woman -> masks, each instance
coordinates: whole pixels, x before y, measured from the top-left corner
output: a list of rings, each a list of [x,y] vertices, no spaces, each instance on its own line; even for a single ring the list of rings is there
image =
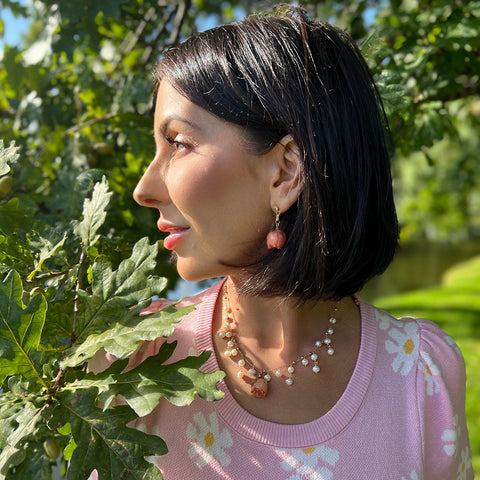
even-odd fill
[[[141,420],[142,427],[165,438],[171,453],[156,460],[167,480],[264,478],[269,479],[408,479],[444,480],[473,478],[464,409],[465,370],[461,354],[452,340],[435,325],[425,320],[395,319],[355,296],[368,279],[384,271],[395,253],[398,235],[389,164],[387,123],[379,95],[364,60],[348,35],[330,24],[310,21],[301,9],[293,8],[280,15],[247,17],[244,21],[203,32],[165,53],[155,72],[156,89],[154,131],[157,153],[133,193],[138,204],[159,210],[158,229],[168,233],[163,245],[174,253],[179,275],[189,281],[220,277],[224,279],[188,302],[199,303],[196,310],[182,320],[173,336],[180,341],[176,354],[180,358],[192,351],[213,350],[205,369],[225,371],[224,399],[214,404],[197,399],[190,407],[179,409],[163,402],[151,415]],[[159,348],[155,341],[136,355],[149,355]],[[162,308],[154,302],[148,311]]]

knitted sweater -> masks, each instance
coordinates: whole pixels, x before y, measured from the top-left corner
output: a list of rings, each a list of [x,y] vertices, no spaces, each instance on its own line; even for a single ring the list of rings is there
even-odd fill
[[[465,416],[465,366],[460,350],[449,336],[431,321],[406,318],[399,320],[359,299],[361,318],[361,342],[356,367],[345,391],[333,408],[323,416],[309,423],[296,425],[283,425],[262,420],[245,411],[230,394],[223,381],[219,386],[226,396],[218,402],[208,402],[198,398],[189,407],[175,407],[165,400],[149,415],[138,420],[135,427],[162,437],[167,443],[169,453],[155,459],[166,480],[241,480],[245,479],[288,480],[472,480],[473,475]],[[179,340],[172,361],[206,350],[213,351],[212,334],[212,316],[222,281],[192,299],[192,303],[202,302],[179,323],[171,340]],[[132,365],[157,352],[163,338],[144,345],[131,359]],[[216,358],[213,352],[203,369],[209,373],[219,369]],[[161,302],[153,302],[147,311],[152,312],[161,308]]]

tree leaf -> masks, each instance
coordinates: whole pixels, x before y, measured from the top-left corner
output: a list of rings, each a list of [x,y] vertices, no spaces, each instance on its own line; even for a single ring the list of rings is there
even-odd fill
[[[0,480],[4,480],[10,468],[19,464],[25,459],[26,452],[22,447],[22,443],[31,435],[35,432],[37,422],[41,419],[41,409],[35,407],[32,403],[27,401],[22,404],[15,416],[2,422],[1,427],[2,434],[8,434],[6,441],[2,442],[2,448],[0,452]],[[6,424],[10,428],[5,428]]]
[[[41,272],[44,262],[56,254],[59,250],[63,248],[65,241],[67,238],[67,233],[65,233],[60,241],[58,241],[55,245],[49,240],[43,237],[42,236],[41,240],[43,244],[40,250],[38,258],[35,261],[35,270],[32,271],[27,278],[30,281],[32,281],[37,273]]]
[[[45,320],[47,306],[45,298],[40,294],[34,295],[26,308],[22,301],[23,287],[19,274],[15,271],[11,271],[0,285],[0,379],[2,384],[4,376],[21,374],[25,376],[40,376],[31,358],[31,354],[37,349]]]
[[[224,373],[219,371],[209,374],[202,373],[199,369],[209,357],[211,352],[204,352],[197,357],[193,356],[165,365],[164,362],[170,358],[176,346],[176,342],[162,344],[158,354],[149,357],[132,370],[121,374],[114,374],[108,369],[104,372],[91,378],[100,377],[111,378],[115,382],[110,384],[108,390],[100,396],[106,409],[116,396],[122,396],[135,411],[139,417],[149,414],[158,404],[160,398],[164,397],[172,403],[178,406],[190,405],[196,394],[209,401],[220,400],[224,393],[216,389],[216,384],[224,377]]]
[[[72,332],[73,313],[74,305],[73,299],[68,299],[48,304],[49,308],[47,312],[45,324],[42,333],[41,344],[41,348],[66,348],[70,340],[70,336]]]
[[[56,399],[58,403],[52,409],[45,413],[50,428],[54,429],[64,425],[68,422],[71,426],[71,434],[77,446],[72,454],[66,480],[86,480],[93,470],[97,470],[99,480],[109,479],[114,480],[123,478],[147,480],[161,480],[162,476],[158,468],[144,459],[148,456],[165,454],[167,450],[165,442],[160,438],[125,426],[137,417],[135,413],[129,406],[116,406],[104,412],[95,405],[96,397],[96,388],[74,392],[60,392]]]
[[[94,245],[100,237],[98,230],[104,223],[106,216],[106,211],[112,192],[109,192],[108,183],[105,177],[103,177],[101,182],[96,183],[94,187],[91,199],[85,199],[83,209],[83,220],[74,227],[74,233],[80,237],[85,248]]]
[[[129,310],[125,309],[118,314],[120,320],[110,329],[100,333],[90,335],[82,344],[76,345],[68,352],[68,356],[62,363],[62,368],[77,366],[89,360],[102,348],[120,359],[125,358],[135,352],[142,341],[154,340],[160,337],[169,337],[173,332],[175,323],[179,322],[184,316],[192,311],[194,307],[190,306],[178,308],[171,306],[159,312],[146,316],[138,316],[138,310]]]
[[[15,466],[14,470],[8,473],[8,480],[52,480],[52,461],[46,454],[45,450],[41,442],[30,442],[22,448],[24,449],[28,446],[28,454],[23,462]]]
[[[98,258],[92,266],[92,295],[82,290],[78,293],[82,302],[78,318],[78,323],[75,333],[79,343],[84,340],[91,334],[97,333],[115,325],[128,323],[153,296],[158,295],[165,287],[167,280],[150,275],[156,266],[157,244],[150,245],[147,238],[143,238],[135,244],[131,257],[122,261],[116,271],[112,271],[110,264],[104,258]],[[130,308],[134,306],[139,306],[135,309]]]
[[[0,177],[10,172],[10,165],[15,163],[19,156],[18,151],[21,147],[15,147],[15,142],[11,142],[9,146],[5,148],[4,143],[2,139],[0,139]]]
[[[99,374],[87,373],[82,379],[73,381],[73,382],[65,385],[63,389],[68,390],[86,389],[94,387],[97,388],[99,393],[107,391],[110,386],[117,382],[113,374],[119,374],[124,370],[128,363],[128,359],[116,360],[108,369],[107,369]]]
[[[29,203],[19,199],[18,196],[10,199],[7,203],[0,205],[0,231],[5,235],[13,235],[16,230],[30,231],[34,221],[33,219],[36,209],[34,206]]]

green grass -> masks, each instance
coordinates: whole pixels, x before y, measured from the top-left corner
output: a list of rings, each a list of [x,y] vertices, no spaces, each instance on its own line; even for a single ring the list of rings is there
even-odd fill
[[[480,472],[480,255],[466,262],[456,265],[446,272],[439,287],[413,291],[400,294],[393,296],[376,299],[373,303],[396,316],[410,316],[429,319],[435,322],[451,336],[455,339],[462,351],[465,359],[467,372],[467,389],[466,412],[472,452],[472,464],[474,471]]]

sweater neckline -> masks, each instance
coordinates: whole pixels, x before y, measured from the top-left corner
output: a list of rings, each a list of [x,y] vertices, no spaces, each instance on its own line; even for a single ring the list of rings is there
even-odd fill
[[[356,296],[360,310],[361,324],[360,346],[356,364],[352,375],[343,394],[337,402],[326,414],[308,423],[292,425],[275,423],[258,418],[246,411],[235,399],[229,391],[224,380],[219,381],[218,388],[225,393],[224,399],[214,403],[214,408],[231,429],[249,440],[271,446],[282,448],[305,448],[322,443],[337,435],[351,422],[362,404],[372,379],[376,356],[376,341],[375,312],[374,307]],[[213,351],[203,368],[207,372],[214,372],[220,369],[213,346],[212,317],[224,279],[209,289],[198,308],[197,312],[196,333],[196,344],[200,351],[206,350]]]

